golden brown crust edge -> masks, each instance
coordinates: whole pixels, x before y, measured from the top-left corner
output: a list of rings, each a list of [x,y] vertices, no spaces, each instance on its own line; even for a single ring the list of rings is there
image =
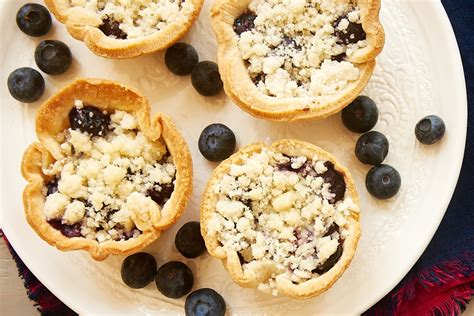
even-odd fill
[[[125,40],[114,39],[106,36],[99,28],[101,20],[94,15],[88,14],[87,10],[79,8],[71,8],[69,0],[43,0],[49,9],[61,23],[65,24],[70,35],[76,39],[84,42],[91,51],[98,56],[115,59],[130,58],[166,49],[175,43],[189,31],[195,21],[198,17],[203,6],[204,0],[187,0],[194,4],[194,9],[188,19],[183,24],[181,20],[171,23],[163,29],[152,35],[141,38]]]
[[[159,237],[161,232],[176,222],[184,211],[192,191],[192,160],[187,144],[170,119],[166,115],[158,114],[151,126],[149,117],[150,109],[147,99],[132,89],[111,81],[96,79],[78,79],[43,104],[38,111],[36,119],[36,128],[40,143],[33,143],[26,151],[23,157],[21,169],[23,177],[28,181],[23,193],[23,200],[26,218],[30,225],[42,239],[62,251],[87,250],[95,260],[103,260],[112,254],[119,254],[123,255],[133,253],[143,249]],[[56,135],[60,132],[69,127],[68,114],[74,103],[74,99],[81,99],[102,109],[127,111],[136,118],[141,131],[149,138],[155,140],[163,138],[173,158],[177,170],[175,189],[170,198],[161,211],[161,217],[159,222],[155,224],[153,230],[143,232],[139,237],[130,239],[126,241],[108,241],[101,243],[83,238],[69,238],[64,236],[57,230],[47,223],[43,213],[43,207],[45,198],[41,191],[49,177],[43,174],[42,168],[62,157]]]
[[[269,273],[263,268],[260,275],[247,273],[245,275],[240,262],[237,253],[232,251],[226,252],[219,243],[217,236],[208,233],[207,224],[215,211],[215,207],[217,200],[211,189],[224,174],[228,173],[231,164],[241,162],[242,155],[258,152],[266,147],[290,155],[303,155],[311,158],[315,154],[320,158],[333,162],[336,170],[343,174],[346,184],[346,194],[352,198],[355,204],[359,206],[359,197],[353,180],[347,169],[338,164],[335,157],[315,145],[301,141],[289,139],[285,139],[276,142],[269,146],[262,144],[253,144],[243,148],[219,165],[214,171],[207,185],[202,198],[200,211],[201,231],[208,250],[211,255],[221,260],[234,281],[242,287],[257,287],[259,283],[267,279]],[[276,281],[278,291],[287,296],[298,299],[304,299],[314,297],[326,291],[335,283],[348,267],[355,253],[360,235],[359,213],[353,210],[348,220],[349,236],[344,242],[343,253],[336,265],[326,273],[316,279],[312,279],[298,285],[294,284],[283,276],[277,276]]]
[[[362,20],[367,36],[368,46],[354,54],[350,61],[355,63],[360,72],[360,79],[351,83],[344,90],[333,96],[312,97],[304,98],[274,98],[260,92],[251,80],[237,45],[237,37],[234,32],[232,26],[236,18],[246,11],[251,0],[240,1],[234,0],[217,0],[211,10],[212,24],[218,43],[218,61],[220,73],[224,84],[224,89],[227,94],[241,109],[258,118],[279,121],[294,121],[310,119],[322,119],[339,112],[357,97],[365,87],[370,79],[375,68],[375,58],[382,51],[384,44],[384,31],[379,19],[379,13],[381,0],[358,0],[362,9]]]

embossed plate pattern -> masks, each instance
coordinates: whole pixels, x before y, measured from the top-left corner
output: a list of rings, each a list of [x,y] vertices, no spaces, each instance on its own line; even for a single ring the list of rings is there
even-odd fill
[[[384,0],[381,16],[387,35],[386,48],[378,60],[378,67],[365,92],[380,105],[381,118],[375,129],[385,133],[389,137],[391,148],[387,161],[400,171],[403,181],[401,194],[386,203],[370,198],[364,187],[364,179],[368,168],[357,162],[352,154],[357,136],[344,129],[338,115],[322,121],[290,124],[268,122],[254,119],[238,109],[223,94],[214,98],[202,98],[192,88],[189,77],[181,78],[170,74],[164,66],[162,53],[129,60],[112,61],[93,56],[82,44],[69,37],[62,25],[55,23],[52,32],[45,37],[64,40],[71,47],[74,57],[73,66],[66,74],[54,77],[46,76],[47,90],[41,101],[30,105],[19,104],[10,97],[6,88],[7,75],[17,67],[34,66],[33,51],[40,39],[28,38],[17,29],[14,18],[16,11],[25,1],[3,0],[1,10],[1,49],[0,53],[1,81],[1,224],[20,256],[42,282],[70,307],[82,314],[182,314],[184,301],[166,299],[158,293],[153,283],[143,290],[130,290],[120,282],[119,268],[123,257],[113,257],[101,263],[93,262],[85,253],[61,253],[40,240],[25,222],[20,195],[24,185],[19,172],[21,156],[27,145],[34,140],[34,115],[40,103],[76,77],[80,76],[109,78],[137,87],[148,97],[155,111],[159,110],[172,115],[188,142],[194,156],[195,188],[192,200],[183,218],[148,249],[162,263],[171,259],[182,260],[190,265],[196,276],[196,287],[212,287],[223,295],[231,313],[236,315],[267,314],[308,314],[360,313],[384,296],[407,272],[424,250],[439,224],[449,202],[459,174],[465,142],[467,110],[462,68],[454,35],[440,2],[435,0]],[[362,198],[362,237],[353,263],[340,280],[326,293],[317,298],[301,302],[279,297],[270,297],[251,289],[242,289],[233,283],[219,262],[207,255],[197,260],[184,260],[174,248],[173,241],[177,229],[186,221],[198,219],[199,197],[214,165],[205,161],[197,149],[198,135],[205,126],[215,122],[225,123],[235,131],[240,146],[255,141],[270,142],[281,137],[293,137],[312,142],[335,154],[352,171]],[[441,143],[428,148],[417,143],[413,131],[415,123],[426,114],[438,114],[445,119],[449,131]],[[215,41],[209,23],[210,1],[206,1],[202,14],[187,38],[199,51],[201,60],[214,60],[216,53]]]

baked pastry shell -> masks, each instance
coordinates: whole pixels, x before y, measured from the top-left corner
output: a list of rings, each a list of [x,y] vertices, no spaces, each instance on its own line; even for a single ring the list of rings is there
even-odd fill
[[[112,254],[124,255],[136,252],[144,248],[157,239],[162,231],[166,229],[176,222],[184,211],[192,192],[192,159],[187,144],[170,118],[162,114],[158,114],[154,120],[150,123],[150,106],[146,98],[133,89],[115,82],[97,79],[78,79],[43,104],[37,112],[36,121],[36,131],[39,141],[31,144],[24,154],[21,167],[22,175],[28,182],[23,192],[23,201],[26,218],[29,224],[42,239],[62,251],[87,250],[94,260],[103,260]],[[175,188],[170,198],[161,210],[160,220],[149,231],[145,231],[136,238],[131,238],[125,241],[106,241],[101,243],[81,237],[66,237],[60,231],[53,228],[47,221],[42,209],[46,198],[43,193],[44,186],[52,178],[43,173],[43,168],[47,168],[55,161],[64,157],[60,147],[59,134],[70,127],[68,117],[76,99],[108,111],[118,110],[127,112],[135,117],[140,130],[151,140],[163,139],[173,159],[176,169]]]
[[[70,35],[74,38],[85,43],[88,48],[96,55],[108,58],[117,59],[130,58],[166,49],[175,43],[186,34],[198,17],[205,0],[186,0],[193,4],[193,10],[186,21],[179,20],[168,24],[166,27],[151,35],[133,39],[125,39],[127,40],[116,39],[106,36],[99,28],[102,21],[95,13],[81,7],[72,7],[69,0],[45,0],[45,3],[49,9],[61,23],[65,24]]]
[[[214,185],[219,182],[223,175],[229,173],[231,164],[242,163],[242,156],[257,153],[266,148],[292,156],[305,156],[311,159],[315,154],[320,159],[331,161],[334,165],[336,170],[343,175],[346,183],[346,195],[352,198],[355,204],[359,206],[359,197],[353,180],[348,170],[337,163],[335,157],[315,145],[298,140],[286,139],[275,142],[269,146],[262,144],[253,144],[243,148],[219,165],[213,173],[203,195],[200,212],[201,226],[201,232],[206,244],[209,253],[214,257],[220,259],[233,280],[242,287],[251,287],[255,288],[261,283],[266,281],[274,271],[262,264],[258,269],[244,271],[240,262],[237,252],[225,250],[218,240],[216,234],[211,234],[207,229],[207,225],[216,211],[217,195],[212,192]],[[356,250],[360,234],[359,214],[358,210],[352,210],[347,220],[348,237],[344,240],[342,257],[329,271],[318,277],[299,284],[294,284],[283,274],[276,276],[276,286],[279,293],[297,299],[305,299],[317,296],[327,290],[340,278],[351,262]]]
[[[322,119],[339,112],[353,101],[363,90],[372,76],[376,64],[375,59],[383,49],[385,38],[384,29],[379,20],[379,15],[381,0],[358,0],[357,4],[361,10],[362,25],[367,35],[367,47],[359,50],[347,59],[354,64],[361,72],[358,81],[350,82],[346,88],[333,95],[309,97],[275,98],[260,92],[251,79],[238,46],[238,38],[233,29],[233,23],[239,16],[247,11],[251,0],[217,0],[211,10],[212,24],[218,43],[218,59],[219,69],[226,93],[241,109],[258,118],[277,121],[295,121],[309,119]]]

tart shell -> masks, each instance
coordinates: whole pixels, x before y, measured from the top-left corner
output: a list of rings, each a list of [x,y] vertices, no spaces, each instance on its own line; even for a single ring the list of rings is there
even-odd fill
[[[228,173],[232,164],[242,163],[242,156],[259,152],[268,146],[264,144],[254,144],[245,147],[223,162],[215,169],[202,197],[200,218],[201,222],[201,232],[209,252],[214,257],[221,260],[224,266],[234,281],[242,287],[251,287],[255,288],[261,283],[267,280],[275,271],[262,264],[256,269],[244,271],[236,251],[226,251],[219,242],[217,236],[208,232],[207,225],[216,211],[217,195],[212,192],[212,188],[224,175]],[[317,296],[330,288],[340,277],[348,267],[355,253],[360,235],[359,210],[352,210],[350,215],[347,219],[348,223],[346,227],[349,231],[348,238],[345,239],[343,246],[343,254],[337,263],[329,271],[318,277],[299,284],[294,284],[282,274],[276,276],[276,286],[278,291],[286,296],[298,299],[305,299]],[[291,156],[304,156],[311,158],[315,155],[324,160],[331,161],[334,165],[336,170],[343,175],[346,183],[346,196],[350,196],[356,205],[359,205],[359,199],[354,182],[347,169],[338,164],[335,158],[327,152],[316,146],[302,141],[285,139],[278,141],[269,146],[269,149]]]
[[[104,34],[99,27],[103,21],[94,13],[81,7],[72,7],[69,0],[45,0],[45,4],[60,22],[66,25],[68,31],[73,38],[84,42],[89,49],[95,54],[102,57],[117,59],[130,58],[166,49],[171,46],[187,33],[199,15],[204,2],[204,0],[185,0],[191,2],[194,8],[191,14],[185,22],[179,21],[172,22],[165,27],[154,34],[140,38],[120,40],[109,37]]]
[[[217,0],[211,11],[212,25],[217,38],[218,46],[218,61],[220,73],[224,84],[224,89],[227,94],[241,109],[258,118],[277,121],[295,121],[307,119],[322,119],[339,112],[353,101],[363,90],[372,76],[376,64],[375,59],[383,49],[385,38],[384,30],[379,20],[379,15],[381,0],[357,0],[358,5],[361,10],[362,25],[367,36],[367,47],[359,50],[352,55],[348,60],[354,64],[360,71],[360,77],[357,81],[349,83],[346,88],[334,95],[328,96],[281,98],[271,97],[259,91],[249,76],[245,62],[242,58],[238,44],[238,38],[233,29],[233,24],[236,18],[247,11],[251,0],[238,1],[234,0]]]
[[[112,254],[119,254],[124,255],[136,252],[144,248],[158,238],[161,232],[176,222],[184,211],[192,191],[192,160],[187,144],[170,118],[162,114],[158,114],[154,120],[150,123],[150,106],[146,98],[133,89],[127,87],[115,82],[97,79],[78,79],[43,104],[38,111],[36,118],[36,132],[40,142],[36,142],[29,146],[23,157],[21,169],[22,175],[28,182],[23,193],[23,200],[26,218],[30,225],[42,239],[62,251],[87,250],[95,260],[103,260]],[[60,134],[69,127],[68,114],[73,107],[76,98],[107,111],[119,110],[127,112],[135,117],[141,131],[151,140],[163,139],[174,161],[176,169],[176,177],[175,188],[170,198],[161,210],[161,216],[159,221],[153,225],[153,230],[145,231],[136,238],[131,238],[125,241],[106,241],[101,243],[81,237],[66,237],[60,231],[53,228],[47,221],[43,213],[45,198],[43,191],[44,186],[51,178],[43,173],[43,168],[47,168],[53,162],[64,157],[60,147]]]

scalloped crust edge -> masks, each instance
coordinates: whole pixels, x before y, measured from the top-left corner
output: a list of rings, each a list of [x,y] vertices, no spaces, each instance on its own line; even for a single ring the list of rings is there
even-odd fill
[[[376,64],[375,59],[382,51],[385,41],[384,29],[379,20],[379,15],[381,0],[359,0],[358,3],[362,11],[362,23],[367,35],[368,46],[355,53],[350,59],[360,71],[360,78],[356,81],[351,83],[343,90],[337,94],[332,96],[309,97],[303,98],[279,98],[271,97],[260,92],[252,81],[249,75],[237,44],[237,38],[232,27],[234,21],[238,16],[246,11],[251,0],[240,1],[236,0],[217,0],[211,10],[212,24],[218,43],[218,61],[220,73],[224,84],[224,89],[228,96],[243,110],[256,117],[269,120],[290,122],[294,121],[312,119],[322,119],[339,112],[353,101],[363,90],[372,76]]]
[[[35,142],[26,150],[22,160],[21,171],[23,176],[28,182],[23,192],[23,200],[26,218],[28,223],[43,240],[62,251],[85,250],[89,252],[93,259],[100,261],[105,259],[112,254],[126,255],[139,251],[147,246],[159,237],[161,232],[175,223],[184,211],[192,192],[192,180],[193,176],[192,159],[187,144],[170,118],[159,113],[150,125],[150,106],[147,99],[134,90],[115,82],[98,79],[78,79],[43,104],[38,111],[36,118],[36,130],[40,142]],[[79,99],[105,110],[121,110],[132,114],[137,120],[141,131],[152,140],[156,140],[162,137],[173,159],[177,170],[175,188],[169,200],[161,210],[161,218],[152,230],[143,232],[139,237],[130,239],[126,241],[108,241],[101,243],[81,237],[68,238],[48,224],[42,210],[45,200],[42,190],[45,184],[50,178],[42,173],[42,168],[63,157],[56,136],[69,127],[68,114],[74,105],[74,99]]]
[[[111,38],[107,36],[98,28],[102,21],[94,14],[80,7],[70,7],[70,0],[44,0],[45,4],[60,22],[66,25],[68,31],[73,38],[84,42],[89,49],[98,56],[115,59],[133,58],[141,55],[163,50],[171,46],[175,43],[187,33],[199,15],[205,0],[186,0],[193,3],[194,9],[190,17],[183,23],[179,21],[172,22],[163,29],[151,35],[140,38],[123,40]]]
[[[214,171],[207,185],[202,198],[200,218],[201,222],[201,232],[209,252],[213,257],[220,259],[233,280],[242,287],[257,287],[259,283],[264,282],[274,272],[263,266],[257,271],[248,271],[244,273],[237,253],[233,251],[225,251],[220,244],[216,236],[208,233],[207,224],[215,211],[215,207],[217,200],[216,196],[212,192],[212,188],[220,179],[223,175],[228,173],[231,164],[242,162],[242,156],[258,152],[267,147],[271,149],[291,156],[302,155],[310,158],[315,154],[320,158],[333,162],[336,170],[343,174],[347,187],[346,192],[353,200],[355,204],[359,206],[359,197],[353,180],[348,170],[337,163],[335,157],[315,145],[297,140],[285,139],[276,142],[269,146],[262,144],[253,144],[243,148],[219,165]],[[359,212],[352,210],[348,220],[349,236],[344,242],[342,256],[333,268],[321,276],[299,284],[294,284],[283,275],[277,275],[276,280],[276,285],[279,292],[289,297],[303,299],[314,297],[328,290],[340,277],[349,266],[355,253],[360,235]]]

